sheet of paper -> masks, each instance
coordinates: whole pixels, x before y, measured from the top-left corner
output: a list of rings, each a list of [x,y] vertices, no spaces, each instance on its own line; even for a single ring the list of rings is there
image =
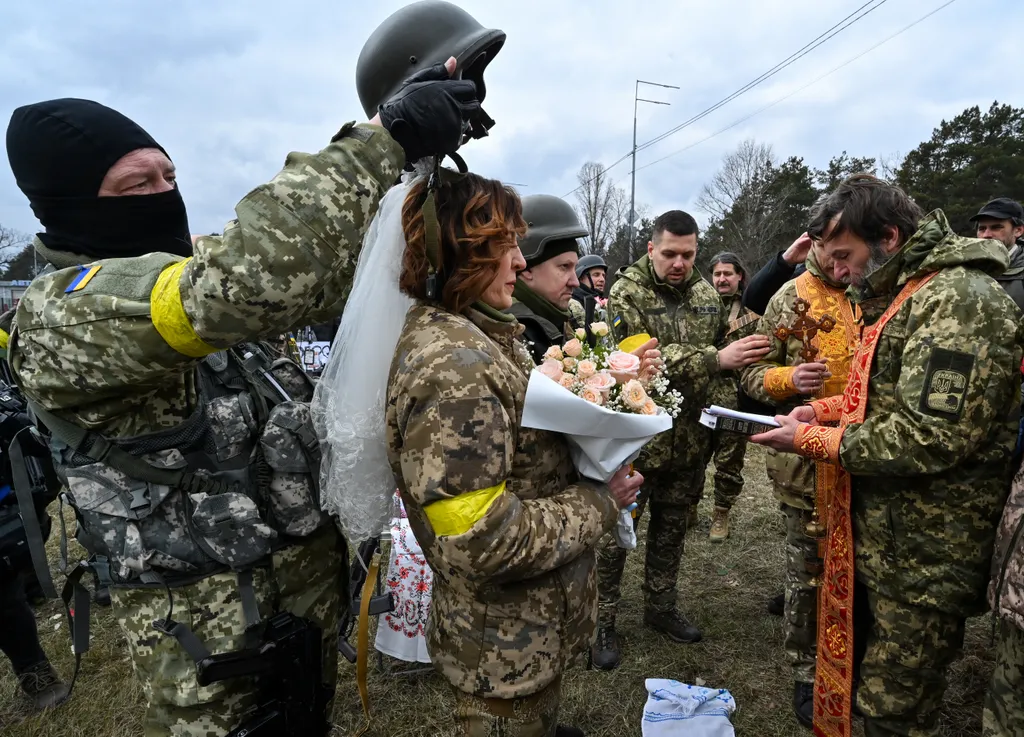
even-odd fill
[[[780,427],[780,424],[772,416],[748,413],[721,407],[716,405],[713,405],[704,411],[709,415],[713,417],[727,417],[768,425],[774,427]]]

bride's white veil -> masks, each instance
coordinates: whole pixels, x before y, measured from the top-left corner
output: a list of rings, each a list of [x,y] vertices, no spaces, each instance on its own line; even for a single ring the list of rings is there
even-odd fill
[[[316,388],[311,411],[323,454],[320,476],[321,507],[337,518],[350,544],[379,536],[391,516],[396,483],[388,462],[384,420],[387,386],[393,355],[412,299],[399,291],[399,277],[406,243],[402,229],[401,212],[405,198],[420,173],[404,175],[402,182],[387,191],[365,237],[349,299],[326,366]]]

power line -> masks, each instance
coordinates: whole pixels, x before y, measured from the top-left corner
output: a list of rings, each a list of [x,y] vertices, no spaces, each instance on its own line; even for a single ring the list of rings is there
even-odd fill
[[[883,5],[887,0],[869,0],[869,1],[785,59],[761,75],[728,96],[686,121],[639,146],[638,151],[643,150],[652,146],[697,122],[723,106],[743,95],[782,71]],[[876,2],[871,8],[864,9]]]
[[[842,69],[924,21],[955,2],[957,0],[948,0],[948,1],[891,35],[867,49],[797,89],[746,116],[735,121],[729,125],[698,141],[637,168],[640,171],[693,148],[731,129],[803,91],[836,72]]]
[[[637,147],[637,151],[643,150],[661,141],[706,116],[784,69],[888,1],[886,0],[868,0],[868,1],[785,59],[723,100],[677,127]],[[632,155],[632,149],[612,164],[602,169],[599,173],[563,195],[563,198],[568,197],[599,178],[624,161]],[[875,2],[877,3],[859,16],[853,17]]]

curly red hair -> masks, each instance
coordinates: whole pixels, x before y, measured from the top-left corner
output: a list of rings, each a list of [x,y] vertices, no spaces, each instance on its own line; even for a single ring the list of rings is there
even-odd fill
[[[435,192],[440,245],[439,263],[435,264],[435,270],[443,285],[440,302],[444,308],[454,313],[461,313],[480,298],[498,274],[502,258],[526,231],[520,198],[516,192],[497,181],[469,173],[458,178],[442,182]],[[430,267],[426,251],[425,228],[422,210],[427,194],[427,182],[422,179],[413,185],[403,205],[402,223],[407,245],[404,253],[399,287],[405,294],[418,299],[426,299],[426,283]]]

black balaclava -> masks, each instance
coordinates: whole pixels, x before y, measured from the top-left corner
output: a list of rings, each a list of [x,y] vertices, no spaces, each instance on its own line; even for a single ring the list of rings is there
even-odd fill
[[[127,153],[144,148],[162,149],[148,133],[124,115],[90,100],[66,98],[26,105],[15,110],[7,129],[6,144],[10,164],[18,185],[28,199],[45,232],[37,234],[48,248],[94,258],[134,257],[159,251],[191,257],[192,247],[185,206],[178,189],[150,195],[97,196],[108,170]]]

